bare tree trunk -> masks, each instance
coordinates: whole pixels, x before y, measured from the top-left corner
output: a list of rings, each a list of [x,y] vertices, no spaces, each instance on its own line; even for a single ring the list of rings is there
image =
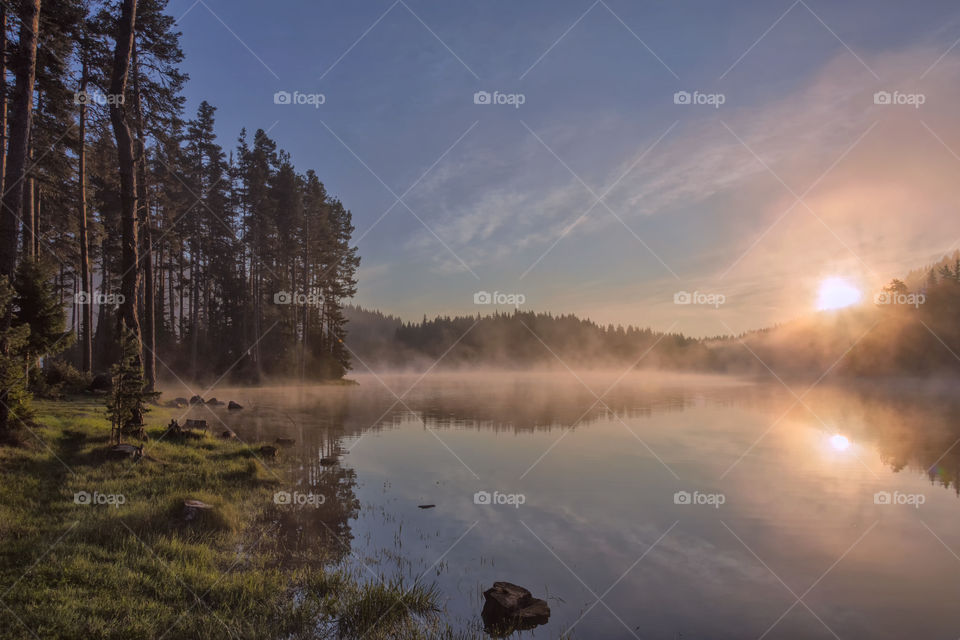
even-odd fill
[[[181,239],[179,244],[178,265],[178,281],[179,303],[178,309],[179,313],[178,323],[179,329],[179,340],[182,341],[185,334],[185,306],[184,283],[184,264],[183,243]]]
[[[23,181],[23,200],[22,223],[23,228],[22,249],[22,255],[33,258],[35,255],[33,250],[35,245],[34,238],[35,221],[34,214],[34,182],[28,170]],[[33,159],[33,155],[32,144],[28,144],[27,162],[32,165]]]
[[[36,57],[39,23],[40,0],[22,0],[19,10],[20,30],[20,42],[18,59],[15,68],[16,83],[12,99],[10,115],[10,132],[6,156],[4,190],[0,207],[0,274],[12,278],[16,266],[18,229],[22,217],[24,188],[23,181],[25,175],[32,115],[33,94],[36,71]]]
[[[92,285],[90,277],[86,201],[86,147],[85,143],[86,127],[86,101],[81,99],[79,107],[78,178],[80,264],[81,282],[80,290],[86,292],[90,297],[86,305],[81,305],[82,319],[82,327],[80,344],[82,370],[86,372],[92,371],[92,328],[93,322]],[[82,50],[81,76],[79,92],[81,96],[85,95],[88,81],[87,52]]]
[[[33,230],[32,237],[34,245],[32,249],[34,257],[39,255],[40,231],[40,226],[39,222],[41,214],[42,194],[41,182],[34,178],[30,180],[34,186],[34,199]],[[31,150],[31,158],[34,156]]]
[[[28,165],[24,185],[24,200],[23,223],[24,228],[23,249],[23,254],[35,259],[39,250],[39,184],[32,172],[35,155],[32,126],[28,142]],[[36,104],[32,111],[36,117],[42,114],[43,103],[41,91],[36,91]]]
[[[133,43],[137,4],[137,0],[122,0],[110,87],[111,98],[109,110],[117,147],[121,194],[121,219],[122,267],[121,290],[123,298],[118,315],[118,334],[125,327],[133,332],[137,341],[142,344],[137,308],[137,299],[140,273],[138,259],[137,199],[136,172],[133,139],[128,125],[124,101]]]
[[[254,348],[256,365],[257,376],[258,380],[263,376],[262,362],[260,345],[261,343],[260,338],[262,335],[262,289],[261,264],[259,258],[256,267],[254,285],[254,320],[255,344]]]
[[[166,259],[168,264],[167,271],[167,291],[169,311],[169,336],[173,338],[174,343],[177,337],[176,310],[176,302],[174,282],[173,248],[172,243],[166,243],[169,247],[165,253],[167,254]],[[167,221],[164,221],[164,228],[166,232]]]
[[[7,14],[6,5],[0,5],[0,194],[3,194],[4,177],[6,166],[7,124],[7,81],[6,77],[7,67],[6,59],[7,53],[7,40],[6,36],[7,20]]]
[[[144,340],[143,357],[147,391],[154,391],[156,383],[156,342],[155,309],[152,244],[152,227],[151,214],[147,196],[146,148],[144,134],[142,101],[140,91],[140,77],[135,39],[132,53],[133,89],[137,142],[136,147],[138,172],[137,195],[140,221],[143,234],[142,242],[143,248],[144,274],[143,284],[144,288]]]
[[[197,251],[196,240],[191,249],[190,274],[191,289],[190,300],[190,315],[191,347],[190,351],[191,357],[191,373],[192,381],[196,381],[198,373],[199,316],[199,261],[196,255]],[[194,230],[194,238],[196,239],[196,230]]]
[[[15,68],[16,83],[13,97],[9,139],[7,150],[4,182],[5,188],[0,197],[0,276],[7,276],[12,283],[17,261],[17,232],[21,219],[23,192],[23,180],[26,164],[32,116],[32,104],[36,70],[36,56],[39,22],[40,0],[22,0],[18,15],[20,22],[19,56]],[[1,388],[0,393],[0,432],[9,429],[9,389]],[[0,341],[0,350],[6,353],[10,347],[5,341]]]
[[[160,228],[159,224],[163,221],[159,209],[153,216],[158,222],[158,232],[160,232],[160,237],[158,240],[158,255],[154,266],[156,280],[155,285],[157,305],[156,312],[162,327],[165,320],[166,290],[164,276],[164,267],[166,256],[166,244],[163,239],[163,232],[165,228]]]

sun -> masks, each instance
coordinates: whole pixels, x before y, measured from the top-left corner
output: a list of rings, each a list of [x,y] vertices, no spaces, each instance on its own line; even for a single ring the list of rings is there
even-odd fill
[[[838,451],[845,451],[850,447],[851,443],[847,437],[839,434],[834,434],[830,439],[830,444],[832,448]]]
[[[858,303],[862,297],[861,291],[844,278],[836,277],[830,277],[822,281],[819,288],[817,302],[817,309],[822,311],[843,308]]]

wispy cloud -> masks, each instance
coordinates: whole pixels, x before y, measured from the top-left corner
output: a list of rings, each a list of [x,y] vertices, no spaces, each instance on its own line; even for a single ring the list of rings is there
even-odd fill
[[[848,270],[869,281],[909,267],[960,238],[960,225],[943,214],[956,205],[955,176],[960,166],[960,134],[952,112],[960,100],[960,53],[950,51],[922,81],[918,78],[943,52],[933,45],[873,57],[870,64],[883,72],[880,84],[853,59],[841,53],[793,91],[760,104],[738,104],[733,88],[722,109],[675,109],[682,122],[605,197],[606,203],[630,226],[656,225],[661,233],[675,225],[698,225],[701,237],[669,248],[670,260],[691,279],[715,278],[737,262],[725,286],[742,288],[753,303],[775,308],[784,301],[748,294],[751,281],[763,292],[773,290],[762,281],[802,273],[814,280],[825,270]],[[481,124],[481,140],[433,175],[412,197],[427,210],[437,232],[471,265],[521,269],[565,232],[566,240],[604,252],[610,234],[623,231],[618,222],[599,205],[574,228],[568,228],[595,200],[532,136],[517,127],[508,147],[501,136],[484,136]],[[598,194],[620,177],[655,138],[656,127],[646,126],[651,133],[631,151],[589,169],[589,185]],[[543,126],[542,139],[559,150],[590,143],[591,124]],[[874,104],[874,92],[882,90],[925,94],[923,107]],[[597,125],[635,132],[638,114],[627,109]],[[420,233],[407,241],[407,249],[423,250],[434,240]],[[438,252],[436,267],[450,268]],[[793,202],[813,185],[801,204]],[[563,160],[577,167],[575,157]]]

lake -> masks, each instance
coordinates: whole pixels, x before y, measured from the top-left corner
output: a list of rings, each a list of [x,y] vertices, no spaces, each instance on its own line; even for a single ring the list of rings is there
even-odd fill
[[[757,638],[956,638],[960,633],[960,608],[947,604],[960,593],[960,503],[956,488],[960,458],[960,413],[953,393],[925,391],[921,385],[787,386],[729,378],[640,372],[636,373],[432,373],[428,375],[355,376],[358,386],[219,388],[207,394],[239,401],[246,409],[192,408],[190,415],[230,425],[244,442],[296,439],[279,457],[299,482],[281,487],[294,497],[291,505],[277,505],[277,522],[293,563],[329,562],[372,580],[399,578],[437,583],[449,617],[459,630],[481,630],[482,591],[500,579],[522,585],[550,603],[551,619],[523,637],[624,638],[706,640]],[[319,559],[321,545],[335,549]]]

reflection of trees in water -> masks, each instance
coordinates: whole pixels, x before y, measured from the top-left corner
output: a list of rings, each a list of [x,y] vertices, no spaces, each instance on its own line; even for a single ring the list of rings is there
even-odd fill
[[[714,407],[735,407],[779,415],[796,399],[776,384],[730,386],[649,384],[646,378],[639,384],[626,380],[602,397],[602,404],[580,382],[492,376],[425,382],[400,401],[377,384],[297,398],[278,396],[273,404],[267,398],[239,419],[248,426],[230,424],[245,438],[256,432],[256,439],[268,441],[275,437],[295,437],[298,451],[310,451],[311,463],[304,462],[304,482],[314,481],[309,469],[322,457],[344,460],[342,444],[367,432],[396,427],[415,419],[432,428],[476,429],[518,433],[566,428],[611,419],[611,411],[622,419],[650,416],[660,412],[683,411],[705,403]],[[882,462],[896,472],[906,469],[926,474],[932,482],[960,491],[960,425],[953,418],[960,415],[960,398],[929,390],[930,382],[875,383],[835,385],[819,384],[802,401],[829,426],[869,446],[875,442]],[[793,414],[820,427],[820,422],[800,404]],[[316,480],[325,479],[331,470],[322,466],[316,470]],[[598,394],[607,387],[600,382],[592,386]],[[402,394],[407,387],[398,383],[396,390]]]
[[[523,385],[505,390],[490,390],[474,389],[469,393],[450,393],[446,390],[432,390],[407,398],[391,407],[395,398],[364,408],[362,416],[352,415],[344,428],[345,434],[356,435],[363,431],[397,427],[407,421],[417,420],[432,428],[463,428],[515,433],[568,428],[574,425],[587,425],[617,416],[623,419],[649,416],[658,411],[678,411],[696,404],[700,396],[691,390],[673,389],[654,392],[639,392],[635,390],[614,390],[602,397],[602,403],[583,386],[558,393],[555,389],[546,393]]]
[[[861,431],[867,440],[875,440],[881,461],[895,472],[907,469],[927,475],[931,482],[954,490],[960,497],[960,422],[956,421],[960,413],[960,399],[921,388],[913,389],[904,385],[880,384],[862,384],[855,387],[818,388],[804,400],[817,415],[827,423],[836,425],[839,430]]]
[[[358,515],[360,504],[355,493],[356,471],[338,464],[322,464],[332,452],[330,448],[312,446],[286,456],[288,476],[297,480],[293,486],[281,488],[293,495],[303,496],[304,504],[271,504],[265,517],[279,527],[275,541],[280,549],[285,563],[293,565],[321,562],[330,563],[340,562],[349,554],[352,537],[350,521]]]
[[[334,438],[357,437],[366,432],[396,427],[412,419],[426,422],[432,428],[469,428],[517,432],[568,428],[572,425],[587,425],[612,417],[611,412],[623,419],[648,416],[659,411],[678,411],[696,404],[703,399],[702,390],[662,385],[641,387],[625,382],[603,395],[601,402],[577,380],[568,377],[563,383],[535,378],[514,380],[508,375],[492,384],[476,379],[462,381],[424,382],[407,395],[402,395],[412,382],[395,383],[395,391],[402,396],[402,402],[376,382],[333,393],[265,395],[243,414],[226,414],[224,420],[242,439],[269,441],[276,437],[294,438],[299,442],[318,429],[328,431]],[[601,381],[591,385],[596,393],[602,394],[607,387]]]
[[[940,398],[935,404],[931,404],[930,399],[896,399],[897,410],[895,414],[885,412],[880,406],[872,413],[872,420],[876,421],[881,459],[895,471],[910,468],[926,474],[932,483],[952,488],[960,497],[960,426],[955,419],[960,413],[960,403],[951,399]]]

